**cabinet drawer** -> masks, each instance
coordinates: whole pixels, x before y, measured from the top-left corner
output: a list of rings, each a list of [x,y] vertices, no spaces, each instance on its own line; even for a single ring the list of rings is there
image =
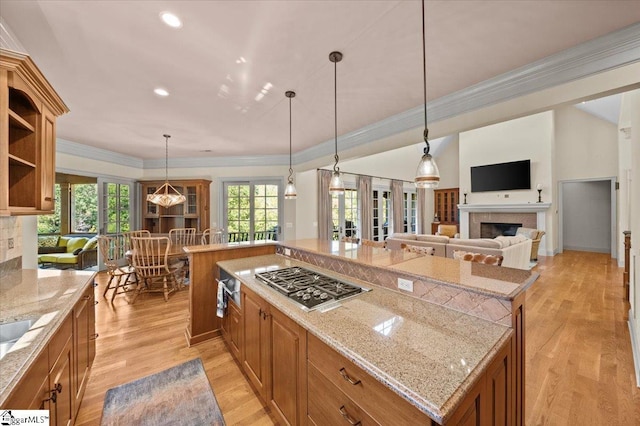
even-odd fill
[[[329,381],[360,406],[380,424],[419,424],[428,425],[433,423],[431,419],[367,373],[309,333],[308,338],[308,359]]]
[[[48,346],[49,362],[49,366],[50,370],[53,367],[61,353],[64,349],[67,342],[72,336],[72,315],[68,315],[65,319],[60,326],[58,330],[51,339]]]
[[[342,392],[339,390],[311,364],[308,367],[308,417],[315,425],[346,425],[346,426],[358,424],[363,426],[372,425],[378,425],[366,412]]]

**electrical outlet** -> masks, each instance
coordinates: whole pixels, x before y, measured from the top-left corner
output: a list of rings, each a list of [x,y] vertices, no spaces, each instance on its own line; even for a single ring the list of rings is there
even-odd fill
[[[285,256],[290,256],[291,254],[291,250],[289,248],[285,248],[284,251]]]
[[[13,249],[14,247],[14,238],[8,238],[8,249]]]
[[[398,278],[398,288],[409,292],[413,292],[413,281],[401,278]]]
[[[509,194],[505,194],[504,197],[505,198],[509,198],[510,195]]]

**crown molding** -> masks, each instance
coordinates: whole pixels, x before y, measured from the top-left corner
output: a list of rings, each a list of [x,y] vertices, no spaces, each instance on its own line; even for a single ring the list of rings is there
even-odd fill
[[[67,154],[100,161],[108,162],[130,167],[142,169],[143,167],[143,161],[142,159],[91,146],[69,141],[61,138],[56,138],[56,152]]]
[[[432,101],[427,104],[427,112],[431,122],[436,122],[546,89],[581,79],[614,69],[640,62],[640,22],[539,60],[438,99]],[[421,105],[338,137],[338,142],[341,150],[348,150],[402,132],[424,126],[423,116],[425,108]],[[170,167],[228,167],[251,166],[273,166],[288,165],[288,155],[254,156],[195,158],[178,158],[169,160]],[[333,156],[335,140],[331,139],[292,155],[292,164],[297,165],[306,163],[324,156]],[[159,168],[164,166],[164,160],[143,160],[143,168]],[[77,151],[70,154],[80,155]]]

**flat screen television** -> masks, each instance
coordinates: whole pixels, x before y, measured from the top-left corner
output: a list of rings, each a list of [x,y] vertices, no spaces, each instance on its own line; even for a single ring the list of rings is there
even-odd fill
[[[471,192],[483,192],[509,190],[531,189],[530,166],[530,160],[522,160],[520,161],[508,162],[471,167]]]

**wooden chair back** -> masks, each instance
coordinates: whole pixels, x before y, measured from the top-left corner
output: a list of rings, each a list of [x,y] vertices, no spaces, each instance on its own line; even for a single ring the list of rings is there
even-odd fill
[[[341,237],[340,241],[343,242],[358,244],[360,242],[360,238],[355,237],[351,237],[343,236],[345,237]]]
[[[223,241],[223,236],[224,230],[221,228],[207,228],[203,233],[201,239],[201,245],[216,244],[221,244]]]
[[[144,279],[157,277],[166,275],[170,273],[168,262],[168,255],[172,241],[167,237],[131,237],[132,249],[132,262],[138,276]]]
[[[169,238],[172,243],[184,246],[192,245],[196,245],[196,228],[175,228],[170,230],[169,234]]]
[[[122,249],[119,245],[122,244],[122,239],[117,236],[98,235],[98,248],[104,264],[107,269],[108,274],[112,274],[121,266],[119,260],[124,259]]]
[[[402,243],[401,245],[401,249],[406,252],[415,253],[432,256],[434,256],[435,252],[435,251],[434,247],[422,246],[409,245],[409,244]]]
[[[386,247],[386,241],[377,241],[366,239],[362,239],[361,244],[364,246],[384,248]]]
[[[131,240],[132,237],[150,237],[150,231],[146,230],[133,230],[135,231],[130,231],[122,233],[123,238],[124,250],[130,250],[132,249]]]

